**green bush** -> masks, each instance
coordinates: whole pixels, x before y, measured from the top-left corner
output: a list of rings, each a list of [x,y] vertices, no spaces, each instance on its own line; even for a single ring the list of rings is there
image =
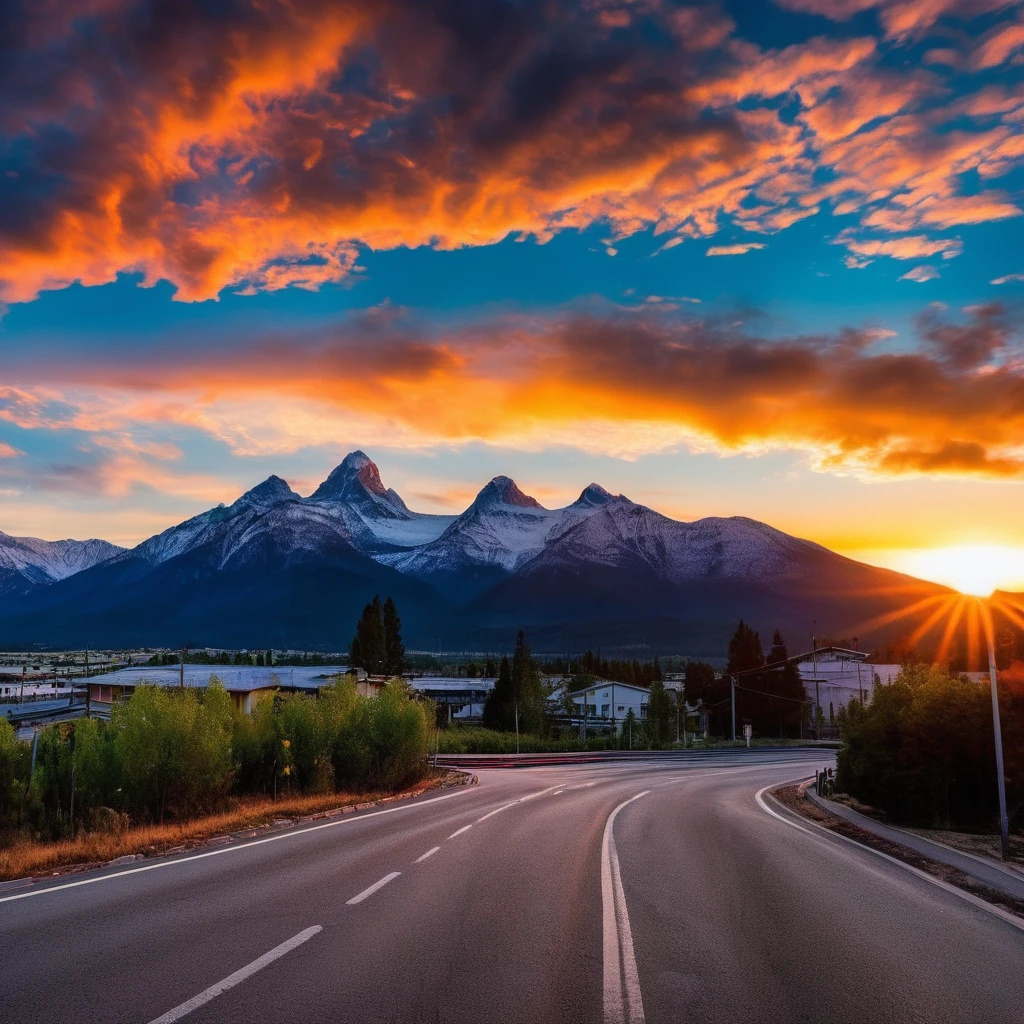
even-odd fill
[[[28,745],[16,739],[13,727],[6,720],[0,719],[0,835],[20,825],[20,810],[28,777],[30,752]]]
[[[438,752],[444,754],[515,754],[517,750],[517,739],[515,734],[478,727],[456,725],[440,732],[436,738]],[[589,736],[585,741],[577,737],[554,739],[523,733],[519,735],[518,750],[523,753],[571,752],[575,751],[616,749],[617,744],[614,738],[609,736]]]

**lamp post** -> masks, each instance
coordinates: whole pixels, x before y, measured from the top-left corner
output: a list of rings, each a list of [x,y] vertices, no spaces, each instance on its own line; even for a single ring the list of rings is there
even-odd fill
[[[1001,856],[1004,861],[1009,861],[1009,848],[1008,819],[1005,786],[1005,778],[997,684],[994,642],[994,630],[990,611],[982,616],[985,626],[988,654],[993,721],[1001,836]]]
[[[735,691],[736,683],[735,676],[730,676],[731,694],[731,713],[732,741],[735,742],[737,738],[736,733],[736,714]]]

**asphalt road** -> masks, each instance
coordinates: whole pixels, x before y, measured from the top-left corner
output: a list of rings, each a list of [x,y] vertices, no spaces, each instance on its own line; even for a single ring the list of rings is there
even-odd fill
[[[0,1021],[14,1022],[360,1022],[677,1022],[692,1021],[1009,1022],[1024,1020],[1024,931],[902,869],[832,836],[802,830],[766,811],[755,797],[764,786],[806,775],[829,760],[827,752],[728,752],[603,765],[481,772],[481,784],[236,845],[0,891]]]

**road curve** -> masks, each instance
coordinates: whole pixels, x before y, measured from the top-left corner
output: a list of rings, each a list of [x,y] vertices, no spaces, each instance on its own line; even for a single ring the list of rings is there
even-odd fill
[[[480,785],[233,846],[79,875],[28,888],[0,891],[0,1018],[5,1022],[320,1022],[479,1022],[890,1021],[1019,1023],[1024,1002],[1024,931],[947,891],[832,836],[772,816],[754,799],[763,786],[805,776],[830,760],[827,752],[754,750],[480,773]]]

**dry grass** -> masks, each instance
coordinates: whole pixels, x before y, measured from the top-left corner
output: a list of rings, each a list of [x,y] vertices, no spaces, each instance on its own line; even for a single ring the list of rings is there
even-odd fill
[[[276,801],[256,798],[239,799],[223,812],[183,822],[129,828],[123,831],[110,833],[91,832],[56,842],[19,841],[10,847],[0,850],[0,881],[44,873],[59,873],[60,869],[73,869],[105,862],[130,854],[157,855],[181,848],[192,848],[211,838],[240,830],[265,827],[282,818],[299,818],[348,806],[376,801],[386,797],[411,796],[442,783],[446,777],[443,772],[398,793],[337,793],[281,798]]]

